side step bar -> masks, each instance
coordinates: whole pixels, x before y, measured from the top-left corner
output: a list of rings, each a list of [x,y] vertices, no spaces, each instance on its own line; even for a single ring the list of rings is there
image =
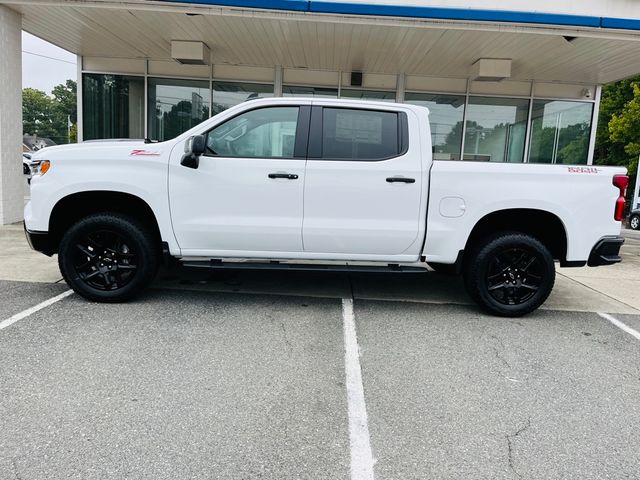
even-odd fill
[[[266,262],[223,262],[219,260],[212,260],[210,261],[187,261],[181,262],[184,267],[193,268],[220,269],[239,270],[239,269],[254,270],[273,270],[306,271],[341,272],[370,272],[374,273],[378,272],[417,273],[428,273],[426,268],[410,266],[403,266],[398,264],[372,265],[351,265],[309,264],[284,263],[276,261]]]

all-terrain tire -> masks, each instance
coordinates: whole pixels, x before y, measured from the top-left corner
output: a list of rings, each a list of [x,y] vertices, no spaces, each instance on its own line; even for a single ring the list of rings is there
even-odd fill
[[[489,237],[476,244],[465,261],[463,274],[466,290],[473,300],[486,311],[495,315],[507,317],[516,317],[530,313],[544,303],[552,290],[555,280],[555,267],[553,258],[546,246],[530,235],[514,232],[503,232]]]
[[[89,300],[100,302],[124,302],[139,294],[154,278],[159,267],[161,254],[159,239],[144,225],[133,217],[118,213],[98,213],[83,218],[71,226],[65,233],[60,241],[58,259],[60,270],[67,284],[78,294]]]

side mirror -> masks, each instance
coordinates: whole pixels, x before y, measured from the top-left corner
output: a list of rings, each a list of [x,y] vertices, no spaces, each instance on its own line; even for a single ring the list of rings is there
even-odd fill
[[[185,142],[185,147],[184,149],[185,153],[181,161],[181,165],[190,168],[197,169],[199,165],[199,159],[200,155],[204,154],[206,147],[206,140],[204,135],[194,135]]]

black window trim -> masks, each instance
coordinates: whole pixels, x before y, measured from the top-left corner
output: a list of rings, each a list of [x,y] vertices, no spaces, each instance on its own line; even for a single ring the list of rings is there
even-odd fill
[[[354,162],[377,162],[391,160],[405,155],[408,151],[409,147],[408,118],[406,112],[392,109],[378,109],[369,107],[322,105],[314,105],[311,110],[311,117],[309,131],[307,160]],[[399,154],[373,159],[356,159],[334,158],[322,158],[322,151],[323,123],[323,112],[325,108],[351,110],[358,110],[387,113],[394,113],[398,115],[398,139],[401,148]]]
[[[280,108],[285,107],[298,108],[298,114],[294,144],[294,155],[291,157],[242,157],[244,156],[216,155],[206,152],[202,155],[209,158],[252,159],[277,160],[305,160],[308,146],[309,136],[309,128],[311,113],[311,105],[307,104],[298,104],[285,103],[281,104],[277,104],[260,106],[242,111],[206,130],[203,134],[206,138],[211,131],[242,115],[258,110],[270,108]]]

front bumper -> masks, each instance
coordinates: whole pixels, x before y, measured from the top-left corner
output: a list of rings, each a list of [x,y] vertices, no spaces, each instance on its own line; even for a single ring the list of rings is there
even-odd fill
[[[29,244],[32,249],[43,253],[46,255],[50,256],[54,253],[50,240],[49,232],[31,231],[26,228],[26,224],[23,223],[25,233],[27,240]]]
[[[623,261],[619,254],[620,249],[624,242],[624,238],[620,236],[608,236],[600,239],[593,248],[588,260],[588,265],[593,266],[610,265]]]

